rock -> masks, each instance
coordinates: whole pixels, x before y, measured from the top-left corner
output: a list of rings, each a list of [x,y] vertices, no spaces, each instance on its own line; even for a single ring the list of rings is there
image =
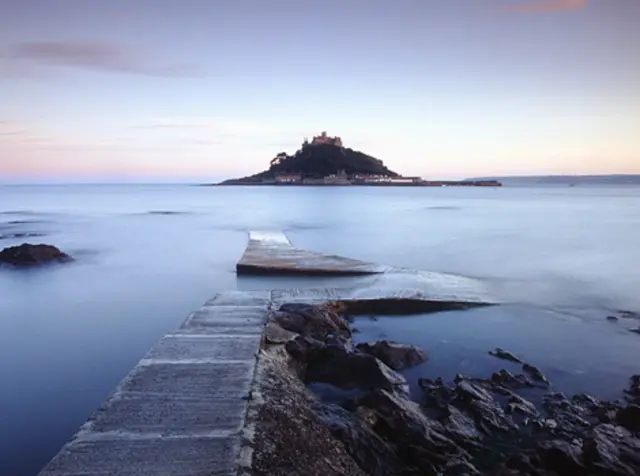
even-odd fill
[[[591,415],[591,411],[581,405],[571,401],[562,393],[551,393],[543,396],[543,407],[549,416],[555,420],[558,424],[557,431],[568,437],[573,437],[578,438],[584,433],[585,429],[590,428],[592,424],[586,419]]]
[[[303,363],[307,363],[318,358],[318,354],[321,350],[326,348],[326,345],[321,341],[308,337],[298,336],[284,344],[287,351],[294,359]]]
[[[398,448],[399,454],[409,465],[417,467],[426,474],[437,474],[449,466],[469,462],[471,458],[470,454],[445,435],[446,429],[442,424],[425,416],[417,404],[385,390],[379,389],[357,400],[359,405],[368,408],[375,412],[379,420],[378,428],[380,436]]]
[[[629,331],[637,334],[640,334],[640,327],[637,328],[629,329]]]
[[[256,380],[261,398],[250,400],[247,416],[247,428],[251,427],[255,428],[251,443],[253,454],[251,460],[251,474],[255,476],[273,476],[277,475],[298,476],[314,475],[333,476],[366,476],[348,452],[344,445],[333,436],[329,428],[320,420],[312,409],[318,403],[295,374],[290,370],[284,351],[281,356],[273,346],[269,351],[261,353],[256,372]]]
[[[507,406],[506,411],[509,414],[517,413],[524,416],[534,418],[540,416],[534,404],[520,396],[514,393],[509,399]]]
[[[599,474],[628,476],[637,475],[640,468],[640,450],[639,441],[633,437],[628,431],[616,426],[607,424],[596,427],[592,433],[584,439],[582,446],[582,459],[588,467],[595,469],[594,473]]]
[[[307,364],[304,373],[304,379],[307,383],[312,382],[324,382],[346,390],[359,388],[367,390],[380,388],[392,391],[408,392],[407,382],[405,378],[391,369],[374,357],[370,355],[351,350],[346,347],[327,345],[319,341],[306,337],[298,336],[293,340],[286,343],[285,348],[293,358]]]
[[[42,244],[33,245],[25,243],[21,245],[3,249],[0,253],[0,264],[8,264],[17,267],[30,267],[55,262],[59,263],[72,261],[70,256],[62,252],[54,246]]]
[[[491,380],[495,383],[502,386],[512,389],[529,388],[535,386],[524,374],[519,374],[515,376],[506,370],[503,369],[498,372],[492,374]]]
[[[474,421],[452,405],[447,405],[446,410],[446,417],[441,420],[446,435],[462,447],[468,450],[480,447],[480,442],[483,437],[477,428]]]
[[[321,306],[315,306],[306,304],[291,303],[283,304],[270,318],[282,328],[286,330],[317,339],[324,340],[327,336],[332,334],[350,337],[351,335],[347,322],[332,311]]]
[[[582,461],[582,451],[580,446],[561,440],[553,440],[541,443],[540,448],[540,454],[544,467],[556,472],[560,476],[573,476],[587,474],[586,469]]]
[[[426,398],[425,402],[425,406],[429,408],[434,408],[440,410],[444,410],[449,406],[449,402],[454,398],[454,389],[451,387],[446,385],[442,379],[440,378],[434,381],[430,379],[422,378],[417,381],[420,387],[424,393]]]
[[[607,315],[607,320],[610,321],[617,321],[620,319],[616,316],[610,315],[608,317]]]
[[[627,395],[626,399],[634,403],[640,404],[640,375],[633,375],[630,379],[630,388],[624,391]]]
[[[619,410],[616,415],[616,420],[619,424],[632,431],[640,432],[640,405],[632,404],[628,404],[626,407]]]
[[[390,444],[386,442],[372,430],[373,424],[367,424],[372,415],[360,416],[363,412],[355,413],[349,412],[343,408],[336,405],[317,405],[313,407],[315,414],[322,423],[327,426],[335,438],[343,443],[348,453],[365,473],[371,476],[386,476],[392,474],[413,475],[418,476],[422,474],[418,468],[411,468],[398,456],[395,448]]]
[[[489,351],[489,354],[495,357],[505,360],[511,361],[513,362],[522,364],[524,362],[523,361],[511,353],[505,350],[500,348],[497,348],[492,351]]]
[[[264,334],[265,341],[269,344],[283,344],[295,338],[298,334],[284,329],[282,328],[274,322],[268,322],[265,327]]]
[[[544,383],[548,385],[549,383],[547,379],[538,368],[532,365],[525,363],[524,363],[522,369],[523,367],[523,371],[527,372],[534,380]]]
[[[361,351],[377,358],[394,370],[399,370],[405,368],[414,366],[426,361],[427,357],[422,350],[414,346],[401,344],[391,341],[384,340],[373,343],[362,343],[355,346]]]
[[[457,384],[455,391],[456,397],[452,402],[456,407],[469,414],[473,417],[479,430],[486,434],[490,434],[495,431],[502,432],[517,428],[510,416],[506,415],[500,406],[493,398],[491,394],[477,385],[466,381],[462,381]]]
[[[640,312],[637,312],[625,310],[622,310],[618,312],[622,318],[629,319],[640,319]]]

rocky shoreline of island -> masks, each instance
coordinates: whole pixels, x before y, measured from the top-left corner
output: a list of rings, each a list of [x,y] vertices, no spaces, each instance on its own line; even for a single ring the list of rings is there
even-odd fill
[[[250,447],[252,475],[269,475],[435,475],[562,476],[587,475],[632,476],[640,473],[640,375],[631,376],[623,398],[615,401],[601,401],[587,394],[569,395],[559,392],[535,365],[516,353],[501,349],[488,350],[497,360],[522,369],[517,373],[502,368],[491,375],[479,376],[456,375],[452,378],[419,379],[422,397],[417,401],[410,399],[406,378],[400,372],[428,360],[428,350],[389,341],[354,344],[350,306],[343,302],[320,305],[302,304],[284,304],[271,313],[265,329],[247,419],[252,439],[245,444]],[[339,403],[325,401],[308,386],[319,381],[350,393]]]
[[[230,186],[251,186],[255,185],[268,186],[328,186],[437,187],[462,186],[481,187],[499,187],[503,184],[497,180],[472,179],[466,180],[436,180],[404,176],[390,169],[379,159],[345,146],[341,138],[328,136],[324,131],[310,141],[305,138],[300,149],[292,155],[280,151],[270,162],[268,170],[246,177],[227,180],[215,185]]]
[[[325,183],[325,178],[317,179],[302,179],[298,182],[293,183],[289,182],[279,182],[275,180],[267,180],[259,182],[245,181],[241,179],[228,181],[218,184],[203,184],[203,186],[282,186],[288,187],[295,186],[317,187],[354,186],[377,187],[502,187],[503,183],[493,180],[478,180],[444,181],[419,180],[408,182],[397,181],[381,182],[367,182],[347,179],[347,183],[331,183],[331,176]]]

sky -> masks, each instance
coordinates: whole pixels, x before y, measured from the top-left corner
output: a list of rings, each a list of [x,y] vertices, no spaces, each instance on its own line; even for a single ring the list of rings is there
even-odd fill
[[[375,156],[396,172],[436,179],[502,175],[640,173],[640,0],[46,0],[0,0],[0,181],[209,181],[261,172],[278,152],[295,153],[303,139],[324,131],[341,137],[346,146]]]

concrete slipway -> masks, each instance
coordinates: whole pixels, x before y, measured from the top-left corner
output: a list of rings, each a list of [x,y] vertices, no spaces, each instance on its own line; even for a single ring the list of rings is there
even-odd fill
[[[121,382],[110,396],[41,472],[39,476],[133,476],[146,475],[169,476],[235,476],[242,466],[251,463],[241,451],[248,393],[252,383],[264,324],[270,310],[285,302],[367,301],[381,299],[471,305],[493,302],[482,283],[465,277],[387,267],[336,256],[330,256],[294,248],[284,234],[277,232],[251,232],[245,253],[237,265],[238,274],[376,275],[371,286],[340,289],[301,289],[270,291],[235,291],[219,294],[198,310],[190,314],[180,328],[162,338]]]

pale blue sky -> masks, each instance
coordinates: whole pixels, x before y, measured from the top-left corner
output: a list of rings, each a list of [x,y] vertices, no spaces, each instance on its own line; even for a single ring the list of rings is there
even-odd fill
[[[489,175],[569,173],[640,173],[640,0],[327,0],[323,1],[263,0],[55,0],[0,0],[0,174],[3,178],[74,180],[207,180],[258,172],[279,151],[295,152],[304,137],[324,131],[341,136],[346,145],[376,156],[399,173],[437,178]]]

